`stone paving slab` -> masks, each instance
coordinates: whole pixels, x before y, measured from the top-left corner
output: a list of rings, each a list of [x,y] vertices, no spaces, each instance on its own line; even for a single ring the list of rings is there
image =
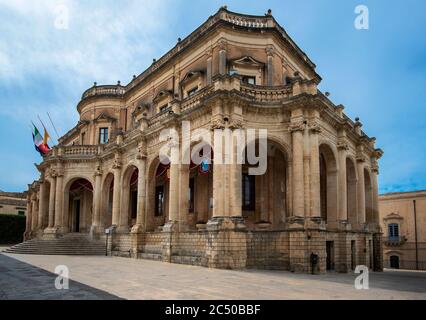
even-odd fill
[[[119,299],[118,297],[111,294],[75,281],[69,281],[69,290],[59,290],[55,288],[55,280],[57,275],[51,272],[5,255],[0,254],[0,300],[81,300],[79,299],[91,300]]]
[[[0,267],[7,268],[12,258],[51,272],[60,264],[68,266],[70,273],[70,278],[79,283],[111,294],[111,298],[116,296],[127,299],[182,299],[186,300],[203,299],[227,299],[231,300],[246,299],[252,300],[267,299],[404,299],[426,299],[426,272],[397,271],[375,272],[370,272],[370,290],[355,290],[354,281],[356,274],[348,274],[330,273],[323,275],[296,274],[284,271],[246,270],[241,271],[212,269],[200,267],[129,258],[93,256],[50,256],[3,254],[3,257],[8,256],[9,260],[0,259]],[[24,280],[28,278],[28,274],[20,275],[14,275],[16,285],[20,286]]]

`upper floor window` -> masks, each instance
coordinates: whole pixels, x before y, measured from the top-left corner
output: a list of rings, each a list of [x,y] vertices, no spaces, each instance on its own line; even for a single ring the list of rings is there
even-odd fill
[[[198,87],[194,87],[196,88],[193,88],[189,90],[188,89],[187,96],[190,97],[196,93],[198,89]]]
[[[243,76],[242,78],[242,82],[247,84],[254,85],[256,84],[256,77],[254,76]]]
[[[166,104],[164,105],[160,107],[159,106],[159,111],[162,112],[163,112],[167,109],[168,105],[169,104]]]
[[[388,235],[390,239],[398,239],[399,237],[399,225],[395,223],[392,223],[388,225]]]
[[[108,128],[106,127],[101,127],[103,128],[99,128],[99,142],[100,144],[104,144],[108,143]]]

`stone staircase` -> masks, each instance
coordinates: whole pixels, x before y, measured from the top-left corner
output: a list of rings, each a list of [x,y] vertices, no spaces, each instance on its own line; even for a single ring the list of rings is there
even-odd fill
[[[33,239],[20,243],[5,250],[4,253],[21,254],[50,255],[105,255],[105,242],[100,240],[91,240],[88,234],[70,233],[59,238],[47,240],[39,239]]]

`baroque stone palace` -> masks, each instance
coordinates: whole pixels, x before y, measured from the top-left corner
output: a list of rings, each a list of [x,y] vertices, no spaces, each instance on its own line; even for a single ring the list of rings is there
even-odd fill
[[[29,186],[26,239],[34,238],[53,239],[68,233],[86,233],[95,239],[105,239],[105,229],[112,226],[108,247],[109,254],[220,268],[272,268],[311,273],[311,254],[317,254],[316,273],[331,270],[346,272],[361,264],[376,270],[382,270],[382,252],[378,210],[377,162],[383,152],[375,147],[375,140],[364,133],[358,120],[354,122],[344,114],[342,105],[334,105],[317,87],[321,80],[315,69],[315,65],[295,43],[273,17],[270,10],[263,17],[233,13],[223,7],[183,40],[179,39],[173,48],[127,85],[95,85],[84,92],[77,108],[81,120],[59,142],[37,167],[41,174],[40,179]],[[247,175],[248,165],[212,163],[205,171],[191,164],[165,165],[159,162],[159,150],[167,142],[160,139],[160,130],[173,128],[180,132],[182,120],[190,121],[191,129],[255,128],[268,130],[267,172],[258,176]],[[191,152],[179,146],[181,153]]]

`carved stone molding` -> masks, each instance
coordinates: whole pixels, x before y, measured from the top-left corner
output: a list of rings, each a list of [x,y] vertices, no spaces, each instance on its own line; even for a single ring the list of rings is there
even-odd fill
[[[224,39],[220,39],[217,44],[218,44],[219,50],[224,51],[228,50],[227,49],[227,41]]]
[[[341,150],[345,150],[345,151],[349,150],[349,145],[346,139],[339,139],[337,143],[337,148]]]
[[[356,156],[356,161],[359,162],[365,162],[366,160],[366,156],[362,154],[358,153]]]
[[[304,121],[302,120],[300,120],[296,122],[291,122],[288,129],[290,131],[288,132],[304,131],[306,127],[306,125]]]
[[[308,124],[308,128],[310,132],[315,133],[321,133],[322,131],[322,129],[320,125],[317,121],[310,121]]]
[[[240,129],[244,128],[244,120],[242,119],[232,119],[228,126],[231,129]]]
[[[218,118],[214,119],[212,119],[211,124],[211,128],[212,130],[219,129],[224,129],[225,127],[225,123],[222,119]]]
[[[271,56],[273,56],[275,52],[275,48],[272,46],[268,46],[265,50],[268,57]]]

